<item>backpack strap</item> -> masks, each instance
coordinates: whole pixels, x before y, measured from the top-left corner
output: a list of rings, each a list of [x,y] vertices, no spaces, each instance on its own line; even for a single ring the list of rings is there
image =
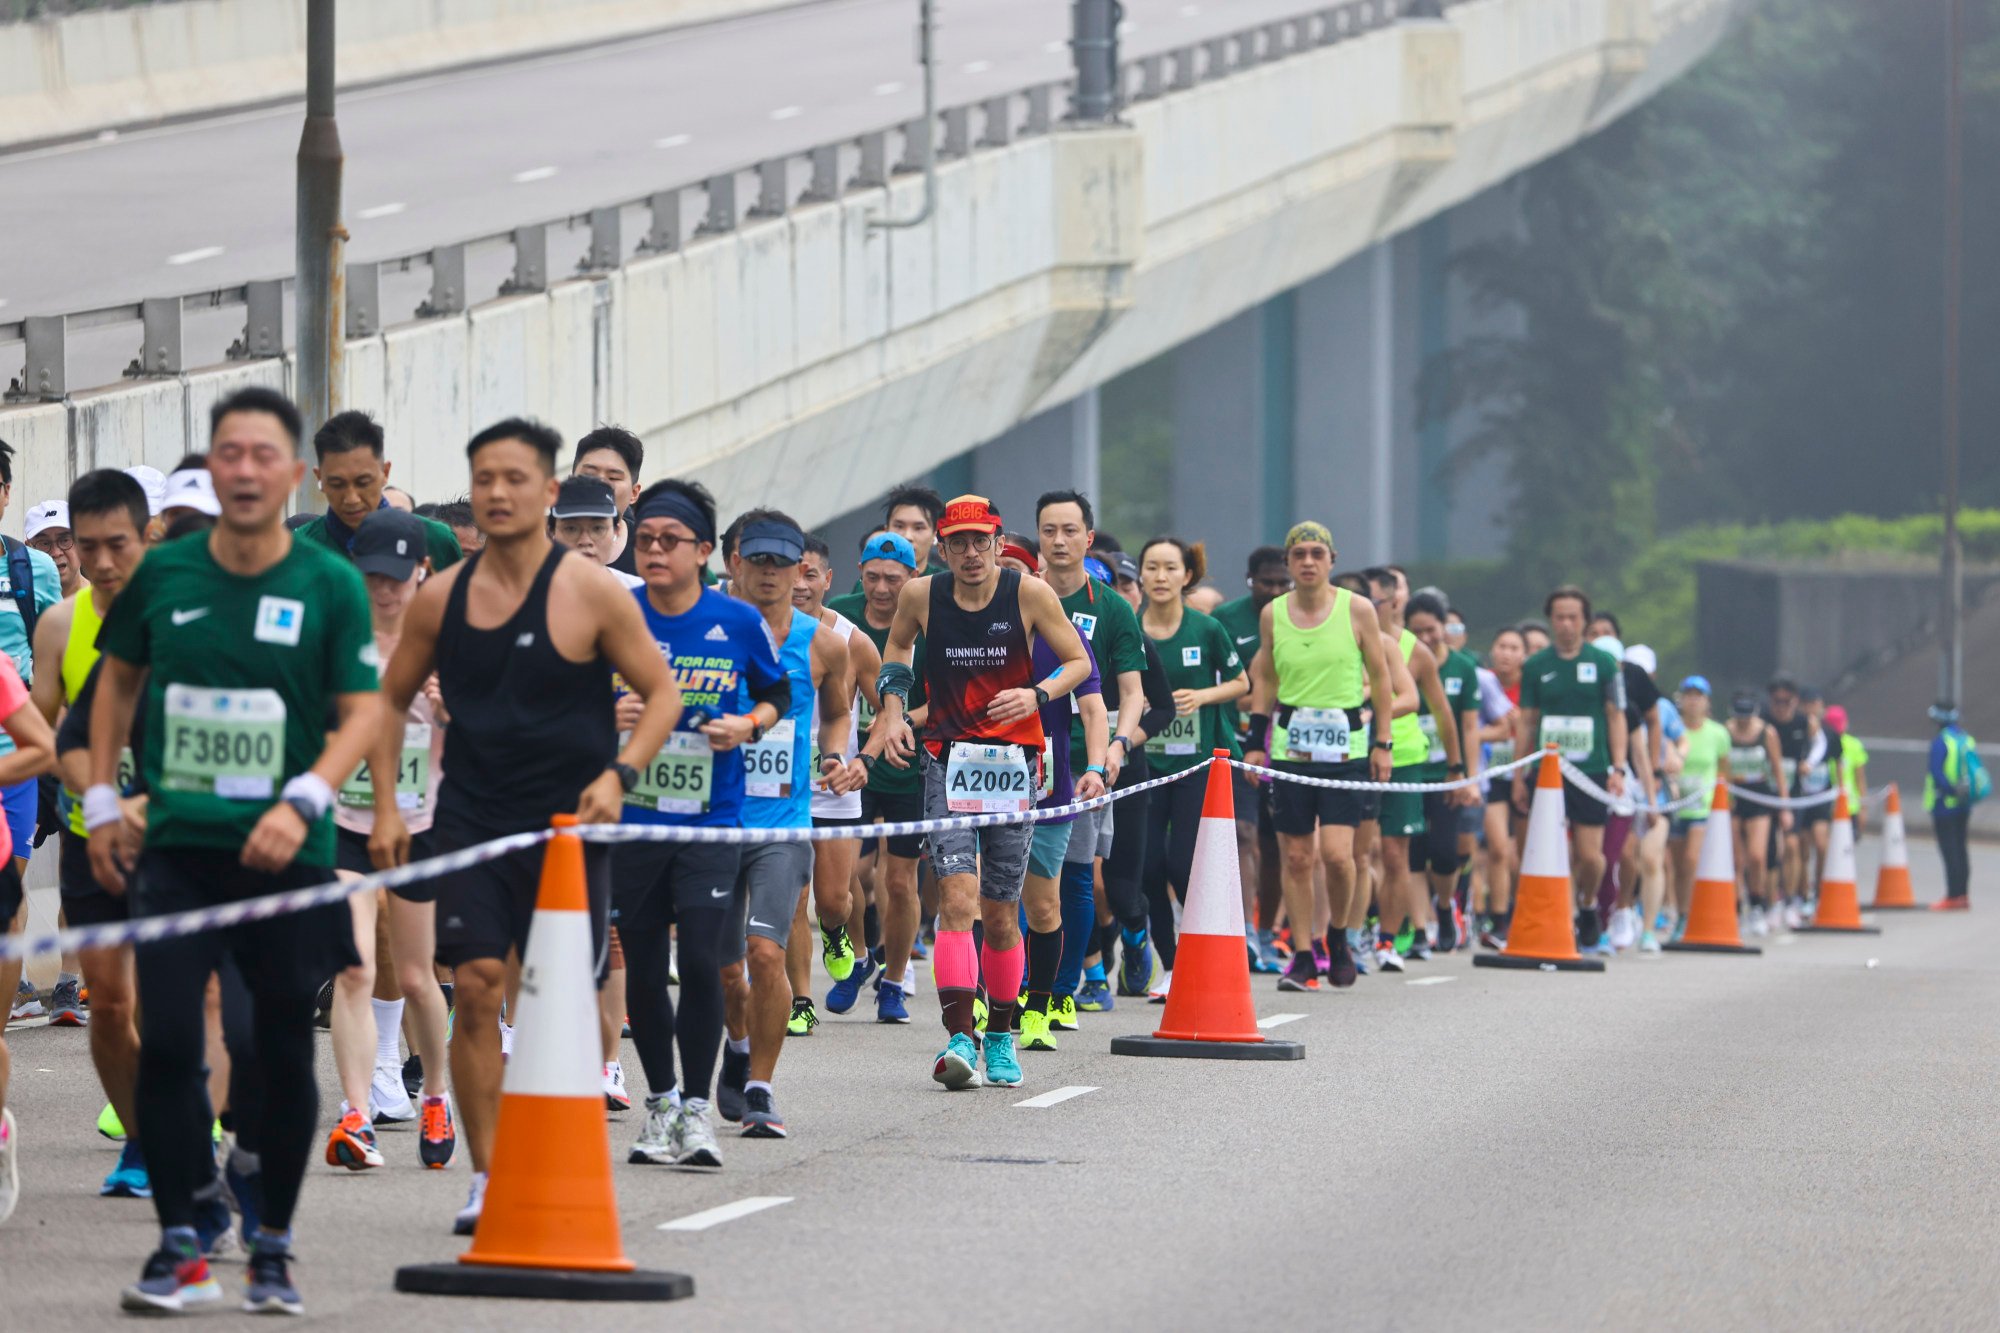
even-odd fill
[[[36,603],[32,562],[29,550],[23,543],[11,537],[4,537],[4,542],[12,595],[24,624],[28,642],[32,645],[39,612]]]

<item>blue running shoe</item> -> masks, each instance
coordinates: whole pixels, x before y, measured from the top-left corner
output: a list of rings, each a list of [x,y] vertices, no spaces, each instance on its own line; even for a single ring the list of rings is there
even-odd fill
[[[289,1276],[289,1241],[259,1235],[255,1239],[248,1261],[247,1286],[242,1308],[245,1312],[303,1315],[304,1311],[301,1296]]]
[[[1020,1086],[1023,1077],[1016,1053],[1016,1039],[1012,1032],[989,1032],[984,1036],[985,1081],[990,1085],[1008,1087]]]
[[[826,994],[826,1009],[833,1014],[845,1014],[855,1006],[862,987],[876,970],[875,960],[869,952],[863,951],[854,962],[853,969],[847,978],[835,982]]]
[[[100,1197],[147,1199],[152,1197],[149,1173],[137,1143],[128,1140],[121,1151],[118,1163],[105,1179],[100,1188]]]
[[[147,1261],[139,1281],[123,1290],[120,1303],[122,1309],[138,1313],[178,1312],[221,1300],[222,1293],[190,1233],[177,1229]]]
[[[1081,985],[1076,997],[1077,1007],[1081,1012],[1109,1012],[1115,1008],[1115,1001],[1108,981],[1086,979]]]
[[[912,1020],[907,1007],[906,996],[899,984],[885,984],[877,990],[877,1022],[907,1024]]]
[[[1152,982],[1153,970],[1153,958],[1149,940],[1142,934],[1135,943],[1128,937],[1122,941],[1119,974],[1121,993],[1132,996],[1143,996],[1147,994]]]
[[[202,1253],[208,1258],[218,1258],[228,1255],[232,1251],[234,1219],[226,1200],[220,1183],[213,1181],[197,1194],[194,1204],[194,1227]]]
[[[980,1087],[982,1082],[978,1067],[979,1050],[970,1035],[954,1032],[934,1063],[933,1078],[950,1091]]]

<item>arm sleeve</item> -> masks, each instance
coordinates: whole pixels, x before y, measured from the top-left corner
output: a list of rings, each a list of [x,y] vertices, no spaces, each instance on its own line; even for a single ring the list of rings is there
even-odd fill
[[[1141,647],[1143,658],[1142,682],[1147,704],[1139,723],[1149,736],[1159,735],[1173,720],[1176,714],[1172,687],[1156,648],[1151,641],[1142,638]]]

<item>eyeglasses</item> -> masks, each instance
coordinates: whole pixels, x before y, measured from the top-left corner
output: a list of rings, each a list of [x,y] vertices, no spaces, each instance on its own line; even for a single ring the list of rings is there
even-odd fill
[[[29,545],[42,549],[71,550],[74,546],[73,534],[65,531],[54,535],[39,535],[30,541]]]
[[[670,533],[636,533],[633,540],[636,549],[643,552],[657,549],[666,554],[670,554],[684,544],[699,544],[699,539]]]
[[[994,533],[974,533],[972,534],[953,534],[945,539],[945,544],[948,551],[954,554],[964,554],[972,552],[986,552],[993,548],[995,541]]]

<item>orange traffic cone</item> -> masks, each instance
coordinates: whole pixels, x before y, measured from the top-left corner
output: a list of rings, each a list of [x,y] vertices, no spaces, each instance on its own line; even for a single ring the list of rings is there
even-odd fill
[[[1564,800],[1558,753],[1552,746],[1544,751],[1531,809],[1513,915],[1505,950],[1474,955],[1474,966],[1551,970],[1604,971],[1603,960],[1581,957],[1576,950],[1573,907],[1574,897],[1569,862]]]
[[[693,1295],[693,1278],[679,1273],[637,1271],[622,1249],[601,1086],[593,941],[582,842],[573,832],[575,816],[561,815],[546,854],[522,973],[516,1041],[506,1070],[487,1193],[472,1247],[457,1263],[407,1266],[396,1270],[396,1290],[436,1294],[603,1300],[666,1300]]]
[[[1730,807],[1726,784],[1717,780],[1699,858],[1686,929],[1680,939],[1664,944],[1663,949],[1679,951],[1761,954],[1761,948],[1742,944],[1737,909],[1737,894]]]
[[[1228,751],[1216,750],[1207,774],[1205,799],[1180,926],[1174,977],[1159,1029],[1151,1036],[1133,1035],[1113,1037],[1109,1049],[1120,1054],[1227,1059],[1294,1060],[1305,1057],[1302,1042],[1268,1040],[1259,1028],[1250,989]]]
[[[1852,825],[1844,787],[1838,795],[1831,827],[1825,868],[1820,886],[1817,906],[1811,924],[1800,928],[1810,932],[1880,934],[1879,928],[1864,925],[1860,919]]]
[[[1880,865],[1872,910],[1916,910],[1919,906],[1914,899],[1909,867],[1905,824],[1900,801],[1899,787],[1893,783],[1889,789],[1884,816],[1882,839],[1882,860]]]

